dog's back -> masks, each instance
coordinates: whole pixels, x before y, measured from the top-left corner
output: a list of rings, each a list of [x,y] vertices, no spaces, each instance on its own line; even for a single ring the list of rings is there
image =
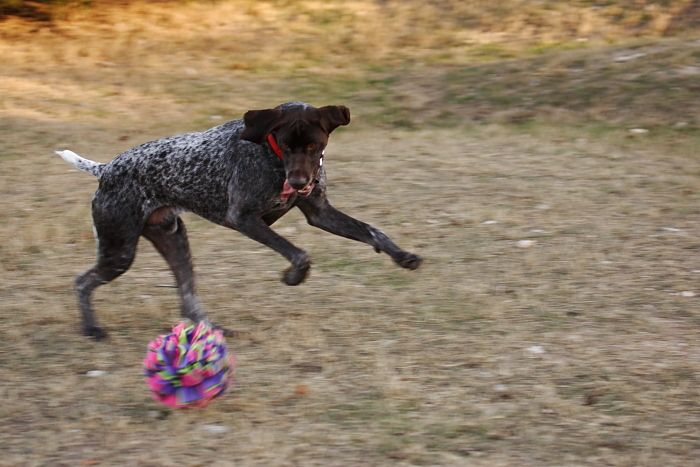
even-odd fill
[[[235,193],[245,193],[269,177],[274,159],[266,156],[264,147],[239,139],[244,127],[243,120],[234,120],[202,132],[186,133],[148,142],[132,148],[120,154],[104,166],[100,180],[100,191],[106,195],[124,200],[138,200],[138,204],[144,207],[166,205],[190,211],[219,224],[224,222],[227,210],[231,202],[229,198],[231,179],[238,173],[245,174],[252,186]],[[259,179],[251,178],[255,174]]]

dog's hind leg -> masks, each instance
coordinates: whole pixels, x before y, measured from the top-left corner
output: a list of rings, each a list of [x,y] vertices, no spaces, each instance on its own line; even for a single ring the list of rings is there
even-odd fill
[[[82,320],[82,333],[98,340],[105,338],[107,333],[98,325],[91,304],[91,295],[96,288],[113,280],[128,270],[134,260],[138,240],[137,236],[130,239],[125,239],[115,235],[108,235],[102,234],[96,229],[98,241],[98,256],[96,265],[76,278],[75,283]]]
[[[142,232],[143,236],[150,240],[158,252],[164,257],[174,274],[181,301],[181,314],[196,323],[206,318],[195,292],[195,284],[190,249],[184,223],[181,218],[173,216],[165,222],[160,223],[156,225],[148,224]]]

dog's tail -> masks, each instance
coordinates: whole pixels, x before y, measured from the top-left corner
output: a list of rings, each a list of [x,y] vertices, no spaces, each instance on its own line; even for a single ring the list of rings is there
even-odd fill
[[[71,164],[78,169],[89,173],[98,178],[101,176],[104,169],[105,164],[86,159],[69,150],[64,150],[60,151],[54,151],[67,162]]]

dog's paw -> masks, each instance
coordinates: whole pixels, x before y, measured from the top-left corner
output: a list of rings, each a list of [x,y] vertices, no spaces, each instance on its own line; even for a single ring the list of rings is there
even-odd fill
[[[393,260],[400,266],[407,269],[414,270],[418,268],[421,264],[423,260],[420,256],[407,252],[403,252],[403,254]]]
[[[102,328],[98,326],[94,325],[95,326],[87,326],[83,327],[83,335],[88,336],[86,337],[91,337],[98,341],[104,340],[108,335],[106,331]]]
[[[292,266],[286,270],[283,275],[282,281],[287,285],[294,286],[299,284],[303,282],[306,278],[310,269],[310,262],[306,262],[299,266]]]

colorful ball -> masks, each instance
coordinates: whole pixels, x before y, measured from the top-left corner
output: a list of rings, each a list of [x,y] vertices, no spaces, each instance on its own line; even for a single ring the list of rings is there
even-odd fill
[[[156,401],[175,408],[204,407],[216,397],[222,394],[231,382],[236,358],[227,350],[222,331],[212,328],[210,324],[203,321],[196,324],[182,323],[175,326],[170,334],[160,336],[149,343],[144,363],[146,380]]]

